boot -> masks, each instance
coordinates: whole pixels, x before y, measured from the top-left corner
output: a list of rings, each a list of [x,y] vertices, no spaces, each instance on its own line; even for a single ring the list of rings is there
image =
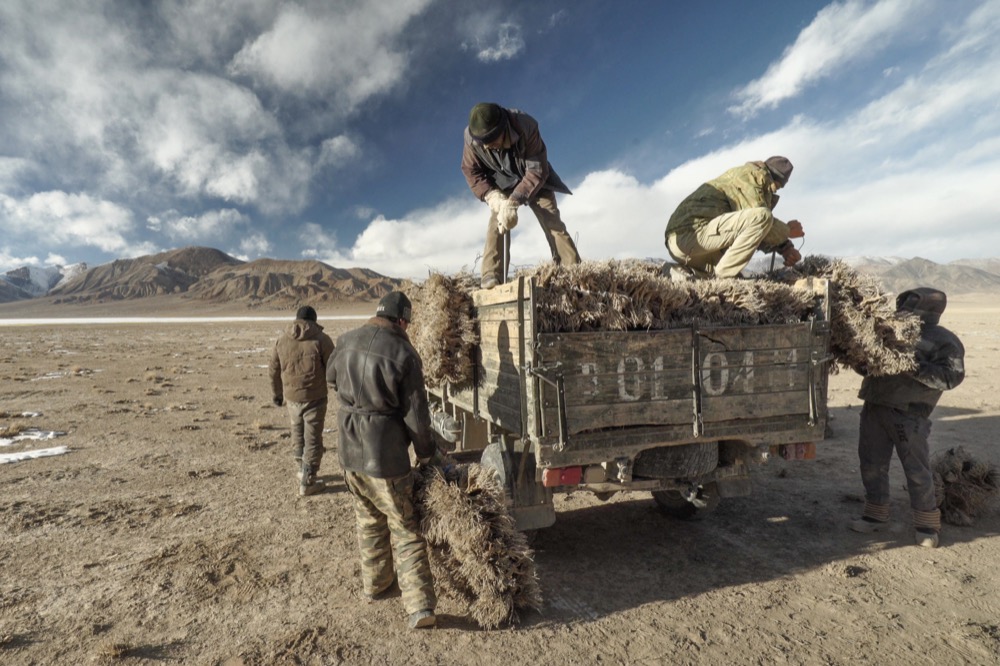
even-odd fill
[[[409,629],[428,628],[435,626],[436,622],[436,617],[433,611],[428,609],[418,611],[409,615],[408,622]]]
[[[939,543],[939,533],[935,530],[924,528],[917,528],[915,531],[915,543],[921,547],[934,548],[938,547]]]
[[[325,483],[317,478],[316,473],[311,466],[304,464],[300,472],[300,477],[299,496],[309,496],[321,492],[325,487]]]
[[[889,525],[889,521],[880,521],[866,516],[853,520],[850,524],[850,529],[856,532],[865,533],[871,533],[881,531],[887,529]]]

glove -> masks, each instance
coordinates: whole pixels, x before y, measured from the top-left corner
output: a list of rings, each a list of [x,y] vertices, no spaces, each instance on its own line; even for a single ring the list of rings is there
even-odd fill
[[[516,227],[518,220],[517,212],[518,204],[507,198],[503,206],[497,214],[498,222],[498,229],[501,234],[505,233]]]
[[[272,400],[273,404],[277,407],[281,407],[284,403],[283,398],[282,396],[275,396]]]
[[[500,211],[508,200],[507,195],[498,189],[492,189],[485,195],[484,200],[489,206],[492,213],[499,215]]]

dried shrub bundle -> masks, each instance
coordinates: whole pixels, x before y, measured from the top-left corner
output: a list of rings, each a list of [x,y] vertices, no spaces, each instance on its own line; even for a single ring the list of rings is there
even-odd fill
[[[564,267],[548,264],[519,274],[534,278],[538,286],[537,327],[542,332],[559,332],[606,330],[655,330],[695,325],[706,326],[789,323],[802,321],[814,307],[813,295],[783,283],[758,280],[710,280],[690,282],[675,282],[662,273],[660,264],[636,260],[589,262]]]
[[[831,281],[831,352],[835,361],[830,368],[846,367],[871,376],[898,374],[915,370],[914,350],[920,331],[919,317],[896,314],[894,302],[874,277],[857,273],[843,262],[812,255],[794,267],[753,279],[718,279],[676,282],[663,274],[660,264],[639,260],[591,261],[565,267],[549,263],[519,271],[518,276],[533,278],[537,286],[536,327],[541,332],[614,331],[653,330],[692,326],[725,326],[783,324],[805,321],[815,308],[815,296],[806,290],[792,288],[799,277],[821,277]],[[469,273],[451,277],[433,273],[416,293],[412,339],[422,358],[428,383],[435,386],[445,381],[461,383],[472,379],[473,350],[478,341],[471,294],[479,285]]]
[[[520,619],[520,613],[528,609],[540,609],[542,601],[532,552],[524,535],[516,530],[514,521],[506,507],[503,490],[494,472],[476,464],[450,464],[447,468],[425,467],[417,477],[416,495],[422,530],[430,548],[431,565],[436,583],[444,594],[467,604],[472,618],[483,628],[491,629]]]
[[[910,372],[916,370],[915,347],[920,335],[921,320],[917,316],[910,314],[897,314],[894,299],[882,289],[876,278],[856,272],[843,262],[820,256],[809,256],[793,268],[781,271],[777,274],[786,281],[804,277],[820,277],[829,279],[831,286],[831,351],[837,364],[851,369],[863,375],[885,376]]]
[[[983,514],[1000,494],[1000,472],[996,465],[975,459],[965,451],[963,447],[956,447],[935,454],[931,461],[934,477],[936,497],[944,520],[953,525],[971,525],[975,518]]]
[[[471,294],[478,284],[470,274],[461,274],[451,277],[433,272],[419,288],[411,291],[414,313],[409,335],[414,346],[423,361],[425,380],[430,385],[439,385],[446,381],[459,383],[470,378],[473,348],[478,342],[478,336]]]

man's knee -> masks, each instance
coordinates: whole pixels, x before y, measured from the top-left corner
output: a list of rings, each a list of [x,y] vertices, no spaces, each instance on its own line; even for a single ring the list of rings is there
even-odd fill
[[[738,216],[738,233],[744,233],[751,234],[762,238],[768,234],[774,224],[774,219],[772,211],[765,206],[741,210]]]

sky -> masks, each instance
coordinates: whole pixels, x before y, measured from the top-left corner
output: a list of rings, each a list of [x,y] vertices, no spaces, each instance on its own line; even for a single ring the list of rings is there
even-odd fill
[[[339,268],[365,267],[393,277],[425,278],[429,272],[478,271],[489,209],[471,194],[458,166],[470,107],[485,100],[527,112],[538,121],[551,165],[574,192],[558,202],[583,259],[668,258],[662,237],[670,213],[697,185],[745,162],[785,154],[796,167],[775,215],[803,223],[802,255],[923,257],[938,262],[1000,256],[1000,7],[1000,0],[794,0],[689,2],[637,0],[149,0],[5,0],[0,5],[0,272],[26,265],[99,264],[186,246],[215,247],[239,258],[317,259]],[[511,262],[527,266],[550,258],[544,238],[529,209],[523,208],[512,236]]]

